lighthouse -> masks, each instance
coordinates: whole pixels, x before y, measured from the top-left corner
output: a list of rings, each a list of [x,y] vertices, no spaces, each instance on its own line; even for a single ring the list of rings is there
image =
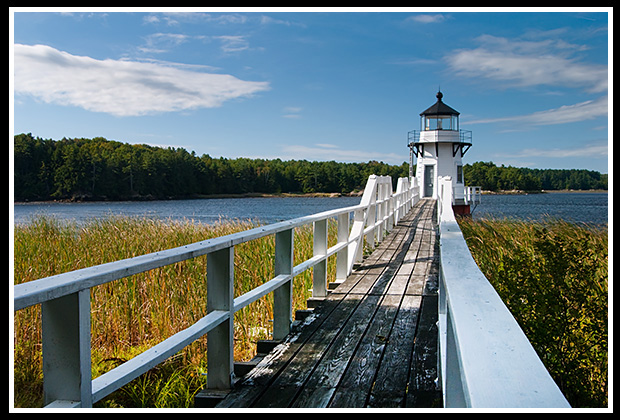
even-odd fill
[[[421,196],[437,199],[439,193],[438,188],[438,178],[450,176],[452,181],[455,213],[469,213],[469,206],[465,200],[465,190],[462,158],[471,146],[472,135],[471,131],[461,130],[459,124],[459,112],[443,102],[443,93],[438,90],[436,103],[420,113],[420,129],[408,132],[408,145],[410,149],[411,163],[410,176],[413,176],[413,156],[417,158],[417,165],[415,173],[420,189]]]

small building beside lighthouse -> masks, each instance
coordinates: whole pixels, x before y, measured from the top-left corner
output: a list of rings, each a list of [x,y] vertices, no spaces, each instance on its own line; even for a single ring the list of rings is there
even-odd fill
[[[469,206],[466,202],[466,191],[464,183],[462,158],[472,145],[472,138],[471,131],[461,130],[459,122],[459,112],[443,102],[443,95],[440,90],[436,95],[437,101],[431,106],[420,113],[420,129],[408,132],[408,143],[411,154],[411,164],[413,168],[413,156],[417,158],[417,166],[414,174],[418,181],[421,196],[437,199],[439,193],[438,188],[440,177],[451,177],[455,200],[454,205],[455,213],[462,213],[469,214]],[[459,206],[467,206],[467,208],[459,208]]]

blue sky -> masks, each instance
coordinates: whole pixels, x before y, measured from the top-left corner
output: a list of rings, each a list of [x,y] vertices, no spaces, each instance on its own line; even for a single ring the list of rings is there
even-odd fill
[[[12,133],[29,133],[42,138],[100,137],[125,142],[178,147],[210,156],[352,161],[378,160],[397,165],[408,160],[407,131],[419,128],[419,113],[434,103],[439,85],[446,103],[460,112],[460,128],[473,131],[473,144],[463,162],[484,161],[531,168],[580,168],[608,172],[612,132],[608,83],[613,19],[612,8],[538,9],[534,11],[496,9],[342,9],[337,14],[328,9],[129,9],[31,9],[14,8],[10,70],[13,106]]]

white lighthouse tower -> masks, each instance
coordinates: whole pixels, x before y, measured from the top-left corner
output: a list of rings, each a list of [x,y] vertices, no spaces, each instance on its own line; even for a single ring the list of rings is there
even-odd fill
[[[438,177],[451,176],[455,202],[455,207],[464,203],[465,193],[462,158],[471,146],[471,131],[461,130],[459,126],[459,117],[460,113],[449,106],[442,101],[443,95],[440,90],[436,96],[437,102],[420,114],[420,129],[408,132],[408,141],[411,152],[412,165],[414,154],[417,159],[416,177],[421,190],[421,196],[437,199],[438,195]]]

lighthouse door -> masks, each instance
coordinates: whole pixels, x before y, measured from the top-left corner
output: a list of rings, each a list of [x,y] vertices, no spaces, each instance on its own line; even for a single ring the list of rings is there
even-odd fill
[[[432,197],[434,189],[434,165],[425,165],[424,170],[424,197]]]

